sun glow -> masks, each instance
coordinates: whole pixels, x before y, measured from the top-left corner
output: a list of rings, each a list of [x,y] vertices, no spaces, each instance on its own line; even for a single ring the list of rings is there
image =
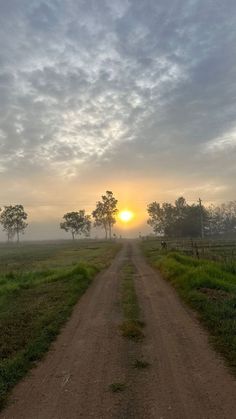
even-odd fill
[[[134,217],[134,213],[132,211],[128,210],[124,210],[122,211],[118,214],[119,219],[123,222],[126,223],[127,223],[131,221]]]

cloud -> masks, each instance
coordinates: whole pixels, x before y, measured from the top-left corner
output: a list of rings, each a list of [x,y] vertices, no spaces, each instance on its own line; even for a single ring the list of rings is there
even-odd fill
[[[205,151],[208,152],[220,152],[229,150],[233,152],[236,147],[236,128],[235,128],[231,131],[227,132],[222,136],[214,139],[210,141],[206,144]]]
[[[2,178],[14,183],[17,179],[19,185],[32,176],[32,190],[34,186],[34,176],[45,179],[51,176],[60,184],[61,179],[67,179],[68,183],[82,180],[88,189],[94,176],[105,181],[110,176],[114,181],[121,176],[137,178],[141,175],[147,178],[173,182],[173,189],[188,189],[188,177],[196,188],[217,183],[220,177],[218,167],[227,166],[219,181],[228,188],[217,190],[218,196],[233,198],[235,191],[233,180],[235,174],[235,105],[236,89],[235,78],[236,4],[231,0],[226,2],[205,0],[166,0],[160,1],[122,0],[95,2],[91,0],[70,0],[63,2],[56,0],[44,0],[20,1],[13,0],[9,3],[3,1],[0,6],[0,168]]]

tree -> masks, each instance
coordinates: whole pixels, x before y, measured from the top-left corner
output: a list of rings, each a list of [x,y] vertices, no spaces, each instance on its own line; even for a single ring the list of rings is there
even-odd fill
[[[181,197],[176,200],[174,205],[170,203],[165,202],[162,204],[155,202],[149,204],[147,210],[148,210],[149,218],[147,222],[153,229],[154,233],[171,237],[184,237],[188,236],[193,237],[197,237],[201,236],[201,230],[202,222],[203,218],[201,219],[200,215],[206,219],[206,209],[202,206],[201,211],[202,209],[201,215],[199,212],[199,205],[194,204],[192,205],[187,204],[186,200],[182,197]]]
[[[208,209],[208,219],[207,234],[215,236],[216,235],[225,235],[230,236],[235,235],[236,231],[236,201],[229,201],[231,202],[221,204],[220,206],[215,206],[211,205]]]
[[[26,212],[24,211],[24,207],[21,205],[17,205],[13,206],[11,205],[9,206],[5,206],[0,215],[0,222],[3,226],[3,230],[6,231],[8,240],[9,241],[13,239],[16,234],[17,238],[17,242],[19,242],[19,240],[20,234],[24,234],[25,229],[28,225],[26,222],[28,216]]]
[[[93,218],[95,219],[94,226],[97,227],[101,227],[104,229],[105,233],[105,237],[107,240],[108,234],[108,228],[107,219],[105,211],[105,208],[102,202],[100,201],[98,202],[97,203],[96,208],[92,213]]]
[[[112,228],[116,221],[115,217],[118,211],[117,206],[118,201],[116,199],[111,191],[106,191],[106,195],[102,195],[102,197],[101,201],[98,201],[96,205],[96,209],[92,212],[92,215],[95,220],[94,225],[100,227],[100,226],[104,229],[105,233],[105,237],[107,240],[108,236],[111,240],[112,234]]]
[[[64,221],[60,223],[60,228],[66,230],[64,231],[69,232],[73,235],[72,236],[73,241],[77,235],[82,235],[89,236],[91,227],[91,219],[90,215],[86,215],[84,210],[80,210],[77,212],[70,212],[66,213],[63,217]]]
[[[165,231],[165,227],[164,212],[162,207],[161,209],[161,205],[155,201],[149,204],[147,209],[149,216],[149,218],[147,222],[153,229],[154,233],[157,234],[163,235]]]

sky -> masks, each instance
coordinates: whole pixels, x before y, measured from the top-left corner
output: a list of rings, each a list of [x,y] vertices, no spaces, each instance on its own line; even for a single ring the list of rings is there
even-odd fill
[[[116,231],[131,235],[146,231],[146,205],[153,201],[173,201],[182,194],[189,202],[196,202],[200,196],[205,203],[217,203],[236,199],[236,0],[13,0],[12,0],[0,0],[0,206],[22,203],[29,215],[29,227],[25,239],[64,237],[58,226],[65,212],[81,209],[91,212],[102,194],[107,190],[112,190],[119,201],[119,209],[127,208],[134,211],[135,217],[129,227],[118,226]]]

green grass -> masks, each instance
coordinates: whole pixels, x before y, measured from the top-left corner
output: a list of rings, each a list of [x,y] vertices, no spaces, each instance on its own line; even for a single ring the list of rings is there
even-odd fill
[[[199,313],[200,319],[208,329],[211,337],[211,341],[216,349],[223,354],[231,368],[236,374],[236,275],[228,271],[226,267],[219,263],[206,260],[200,260],[175,252],[170,252],[164,253],[152,250],[152,246],[146,242],[142,244],[143,250],[152,265],[160,270],[165,278],[169,280],[184,300],[187,303]]]
[[[87,262],[102,268],[106,265],[106,261],[112,256],[113,250],[120,247],[120,244],[112,243],[105,241],[83,240],[79,240],[77,241],[64,241],[28,242],[17,244],[13,243],[7,244],[0,243],[0,274],[7,273],[11,274],[16,272],[35,271],[51,269],[57,269],[63,267],[68,267],[79,262]]]
[[[135,273],[134,265],[128,263],[123,267],[122,273],[121,300],[124,320],[120,327],[123,336],[129,339],[138,341],[143,339],[144,335],[142,331],[143,324],[140,320],[140,310],[135,289],[134,284],[133,277]]]
[[[119,248],[117,244],[105,242],[78,242],[73,244],[69,243],[53,243],[29,245],[11,246],[0,246],[0,327],[1,331],[0,338],[0,408],[5,404],[9,391],[43,355],[47,350],[62,326],[71,314],[74,305],[86,290],[97,272],[108,265]]]

